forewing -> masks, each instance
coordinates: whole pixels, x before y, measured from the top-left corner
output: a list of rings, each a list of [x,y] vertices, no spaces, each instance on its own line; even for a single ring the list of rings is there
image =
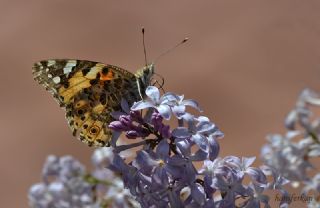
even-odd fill
[[[131,85],[135,80],[135,76],[131,73],[125,70],[115,66],[107,65],[97,62],[78,60],[72,60],[59,59],[55,60],[47,60],[38,62],[34,65],[33,70],[34,79],[48,90],[58,102],[61,107],[65,107],[66,111],[66,117],[74,136],[77,136],[82,141],[90,146],[107,146],[112,134],[107,125],[113,120],[109,113],[115,110],[119,110],[121,97],[125,96],[129,93],[136,94],[129,90]]]

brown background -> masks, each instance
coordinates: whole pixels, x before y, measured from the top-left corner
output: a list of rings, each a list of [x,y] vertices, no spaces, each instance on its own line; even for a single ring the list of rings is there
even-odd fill
[[[283,118],[292,107],[299,92],[306,86],[320,91],[320,1],[187,1],[183,0],[177,1],[101,1],[58,0],[52,1],[0,1],[0,49],[1,71],[0,81],[1,100],[0,125],[1,135],[0,158],[1,167],[0,178],[0,207],[27,207],[27,192],[30,185],[40,180],[40,173],[44,159],[49,154],[63,155],[68,154],[74,155],[87,164],[92,150],[73,138],[66,124],[64,113],[45,90],[33,81],[31,73],[32,64],[40,59],[55,58],[73,58],[95,60],[120,66],[132,71],[142,66],[144,62],[140,30],[143,25],[146,29],[146,40],[149,60],[186,37],[191,37],[189,42],[161,59],[156,66],[157,72],[166,78],[165,90],[185,94],[187,98],[193,98],[199,101],[206,115],[215,121],[225,133],[225,138],[221,142],[221,155],[258,156],[266,135],[272,132],[283,132]]]

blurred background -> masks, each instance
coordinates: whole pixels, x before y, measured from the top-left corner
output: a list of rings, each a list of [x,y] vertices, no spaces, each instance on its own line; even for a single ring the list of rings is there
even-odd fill
[[[47,154],[65,155],[69,154],[79,158],[84,164],[89,164],[92,150],[72,137],[64,117],[64,112],[44,89],[33,80],[31,70],[33,63],[41,59],[56,58],[72,58],[94,60],[119,66],[133,72],[144,64],[141,30],[142,25],[146,28],[146,41],[148,57],[151,60],[186,37],[190,38],[189,42],[162,58],[156,65],[157,72],[165,78],[165,89],[198,100],[205,113],[225,132],[225,137],[221,142],[221,156],[231,155],[244,156],[259,156],[261,146],[266,142],[265,138],[268,133],[285,133],[283,125],[284,118],[294,105],[297,97],[301,90],[307,86],[320,91],[320,1],[193,1],[189,0],[163,1],[131,0],[115,1],[84,1],[80,0],[30,1],[8,1],[0,0],[0,58],[1,64],[0,89],[1,93],[0,124],[1,135],[0,156],[1,169],[0,174],[0,207],[27,207],[27,193],[30,185],[39,181],[42,166]]]

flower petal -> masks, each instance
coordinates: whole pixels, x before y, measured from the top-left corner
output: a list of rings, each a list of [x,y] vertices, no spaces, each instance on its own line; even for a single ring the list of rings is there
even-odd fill
[[[251,166],[249,165],[252,165],[256,158],[257,157],[244,157],[242,158],[244,167],[247,168]]]
[[[208,142],[208,141],[206,137],[200,134],[196,134],[191,137],[192,138],[192,142],[193,140],[199,147],[201,149],[205,151],[207,150]]]
[[[191,195],[194,201],[195,200],[200,206],[201,207],[205,202],[205,193],[203,187],[199,184],[196,183],[191,185]]]
[[[160,99],[160,101],[162,104],[170,102],[170,103],[173,102],[177,102],[179,99],[178,95],[174,94],[175,93],[167,92],[169,93],[165,93]]]
[[[196,119],[199,123],[204,122],[210,122],[209,118],[205,116],[200,116],[197,118]]]
[[[194,123],[195,118],[194,117],[193,115],[189,113],[185,113],[185,115],[184,113],[182,117],[184,121],[185,120],[190,126],[190,123]]]
[[[181,154],[187,157],[191,154],[191,144],[188,140],[184,139],[175,139],[175,141],[178,151],[179,149],[180,154]]]
[[[219,153],[220,149],[219,143],[210,135],[208,138],[209,142],[209,159],[213,161],[215,159],[216,159]]]
[[[267,178],[261,169],[253,167],[249,167],[246,171],[247,174],[251,177],[253,181],[260,183],[261,184],[259,185],[264,184],[266,185],[268,181],[267,182]]]
[[[197,152],[190,157],[190,160],[195,161],[201,161],[205,160],[208,156],[208,153],[207,152],[202,150],[203,149],[199,149]]]
[[[169,120],[171,117],[171,111],[169,106],[164,104],[165,105],[160,105],[157,107],[156,108],[161,115],[164,119]]]
[[[181,103],[181,105],[189,106],[194,108],[201,112],[203,111],[201,110],[197,101],[190,99],[186,99],[188,100],[183,100]]]
[[[172,111],[177,118],[180,119],[182,116],[183,115],[185,114],[186,107],[183,105],[176,105],[172,107]]]
[[[178,127],[172,131],[172,135],[177,138],[187,138],[191,136],[191,135],[187,128],[183,127]]]
[[[286,128],[290,129],[288,130],[293,130],[295,129],[295,125],[298,119],[298,111],[296,110],[292,110],[287,116],[285,120],[285,124]]]
[[[167,158],[169,154],[169,145],[165,139],[163,139],[158,145],[156,151],[156,152],[160,157],[162,159]]]
[[[136,168],[141,169],[143,169],[145,173],[151,173],[152,168],[156,166],[157,165],[157,161],[147,152],[143,150],[137,153],[137,158],[136,156],[135,164]]]
[[[198,134],[199,133],[203,133],[210,134],[216,131],[217,128],[216,128],[215,124],[214,124],[209,121],[202,121],[200,122],[196,125],[197,129]]]
[[[158,104],[160,100],[160,93],[158,88],[154,86],[148,86],[146,90],[146,95],[152,100],[154,104]]]
[[[152,181],[152,185],[154,189],[159,188],[159,186],[160,184],[160,188],[162,186],[168,186],[169,182],[168,177],[166,171],[163,167],[156,167],[152,175],[151,174]]]
[[[148,101],[138,101],[140,102],[136,102],[132,105],[131,110],[134,111],[141,110],[143,109],[155,107],[156,106],[152,103]]]
[[[169,191],[168,194],[168,196],[170,207],[182,208],[186,206],[183,205],[183,203],[180,198],[176,193],[177,192],[171,191]]]

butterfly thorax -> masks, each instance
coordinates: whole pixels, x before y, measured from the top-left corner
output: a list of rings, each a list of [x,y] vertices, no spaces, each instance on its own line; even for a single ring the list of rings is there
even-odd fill
[[[154,74],[154,64],[151,64],[144,67],[145,68],[140,69],[135,73],[136,79],[137,84],[139,93],[142,100],[144,97],[144,93],[147,87],[150,85],[151,79]]]

